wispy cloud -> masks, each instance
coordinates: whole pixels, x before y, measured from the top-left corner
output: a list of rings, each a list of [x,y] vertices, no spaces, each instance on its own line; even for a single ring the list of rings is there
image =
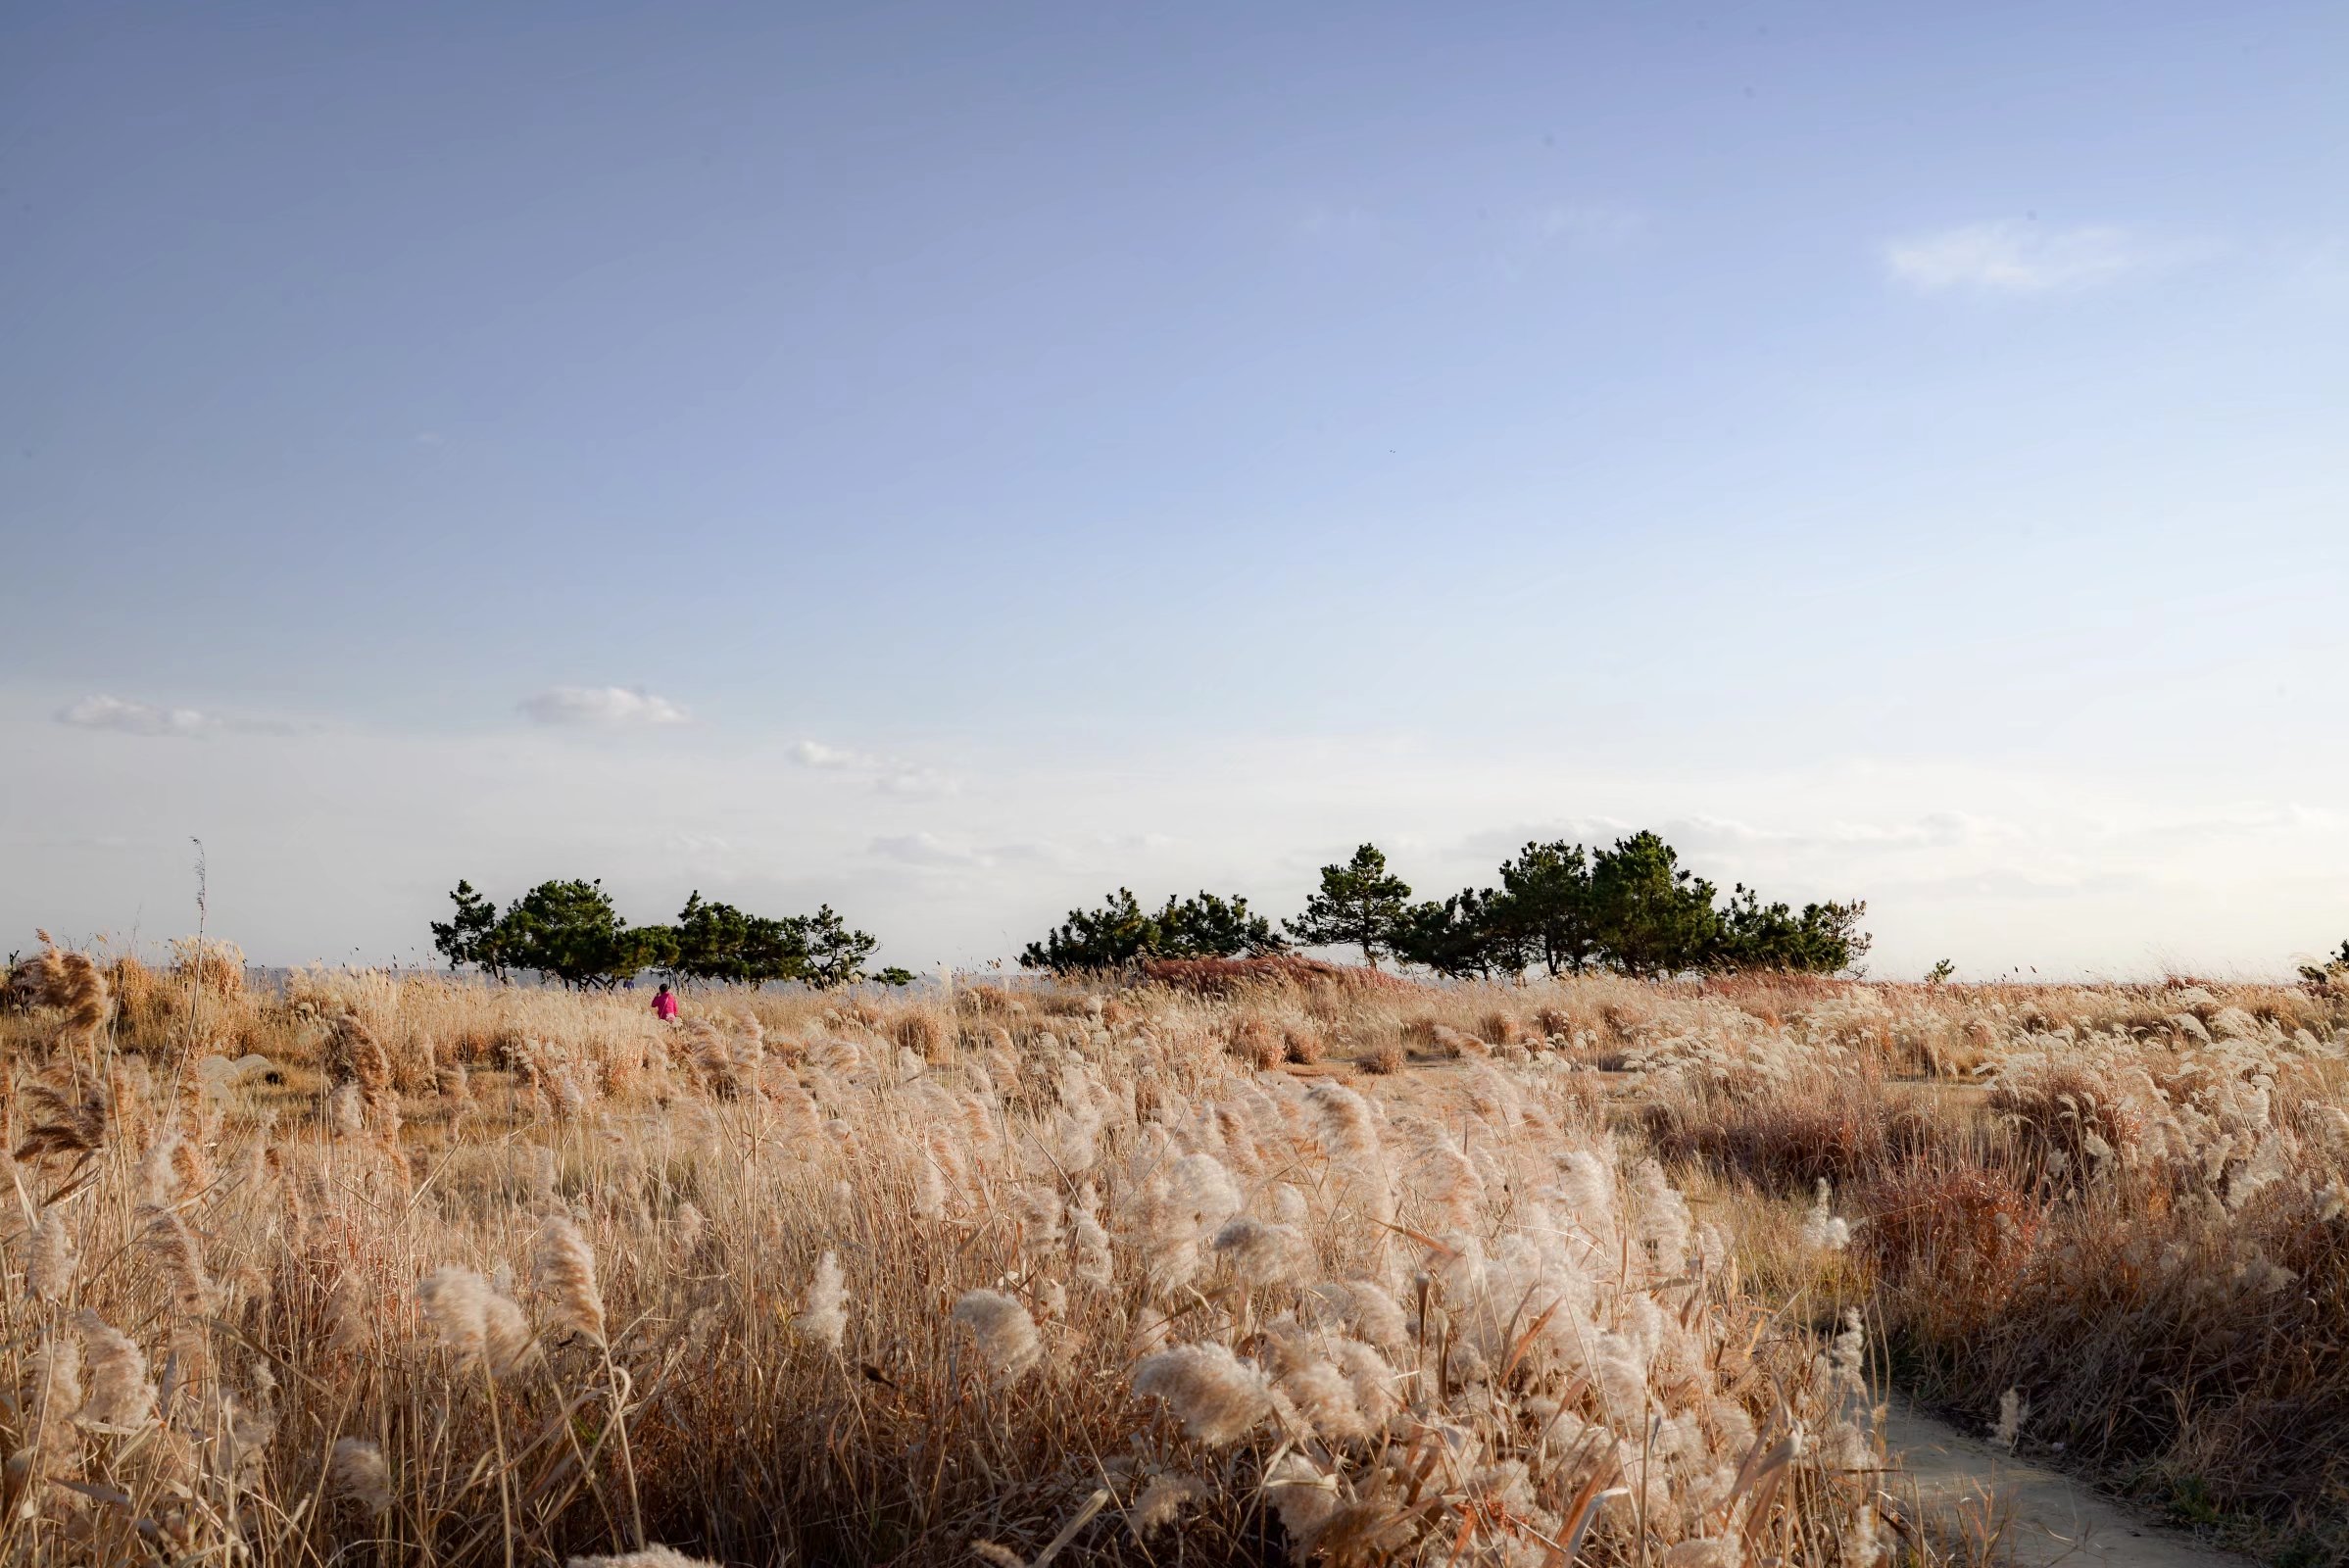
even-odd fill
[[[960,781],[932,766],[804,738],[791,749],[792,760],[807,767],[865,777],[878,793],[927,798],[956,792]]]
[[[812,740],[802,740],[791,749],[794,760],[804,765],[820,769],[863,769],[881,765],[880,760],[865,754]]]
[[[689,715],[674,704],[640,688],[558,686],[522,699],[518,710],[534,724],[553,726],[632,727],[687,723]]]
[[[179,737],[196,735],[220,727],[220,719],[193,709],[172,708],[97,693],[75,701],[57,712],[56,721],[73,727],[113,731],[143,736]]]
[[[1060,863],[1065,857],[1050,844],[1015,842],[988,845],[965,845],[949,840],[925,830],[907,834],[875,837],[868,845],[868,853],[876,857],[917,866],[955,868],[992,868],[1007,864],[1048,865]]]
[[[931,866],[983,867],[995,864],[994,858],[980,851],[955,846],[926,831],[911,834],[877,837],[870,844],[870,854],[909,864]]]
[[[2178,258],[2178,248],[2158,244],[2126,228],[2104,224],[2049,229],[2032,222],[2002,220],[1968,224],[1893,240],[1884,247],[1884,262],[1894,279],[1922,293],[1963,292],[2027,295],[2092,287]]]

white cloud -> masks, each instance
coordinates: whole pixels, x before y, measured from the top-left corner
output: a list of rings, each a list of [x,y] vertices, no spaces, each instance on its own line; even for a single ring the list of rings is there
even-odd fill
[[[218,718],[190,709],[171,708],[99,694],[79,699],[56,712],[57,721],[73,727],[109,730],[146,736],[188,736],[218,727]]]
[[[878,793],[917,798],[930,798],[954,794],[959,788],[959,781],[934,768],[894,765],[874,779],[874,787]]]
[[[919,763],[804,739],[791,747],[791,758],[805,767],[865,776],[877,793],[928,799],[957,792],[960,781],[939,769]]]
[[[879,857],[914,865],[986,867],[996,863],[994,857],[984,852],[956,847],[926,831],[905,835],[876,837],[870,844],[870,853]]]
[[[2011,294],[2035,294],[2094,286],[2172,258],[2171,253],[2123,228],[2103,224],[2049,230],[2033,223],[1999,220],[1965,225],[1894,240],[1884,247],[1884,261],[1895,279],[1925,294],[1958,291]]]
[[[879,760],[864,754],[811,740],[802,740],[793,747],[791,754],[794,760],[804,765],[823,769],[867,768],[882,765]]]
[[[559,686],[526,698],[517,707],[535,724],[613,727],[687,723],[688,714],[674,704],[638,688]]]

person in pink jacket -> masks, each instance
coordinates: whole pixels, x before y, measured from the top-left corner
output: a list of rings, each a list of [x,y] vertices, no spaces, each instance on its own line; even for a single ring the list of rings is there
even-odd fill
[[[678,1011],[678,1002],[667,983],[661,983],[653,1004],[653,1008],[658,1018],[665,1022],[675,1018]]]

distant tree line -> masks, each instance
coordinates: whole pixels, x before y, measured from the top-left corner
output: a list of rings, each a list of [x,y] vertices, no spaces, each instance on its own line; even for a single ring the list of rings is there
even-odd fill
[[[455,906],[451,920],[431,922],[434,946],[454,970],[468,965],[503,982],[517,972],[541,974],[573,988],[611,988],[649,970],[676,984],[698,981],[755,984],[770,981],[799,981],[821,990],[871,979],[897,985],[910,983],[910,973],[893,966],[868,977],[863,966],[878,944],[873,936],[851,927],[826,904],[811,915],[763,918],[693,893],[673,923],[629,926],[597,880],[545,881],[511,903],[504,911],[463,879],[450,896]]]
[[[1122,887],[1097,910],[1071,910],[1064,924],[1021,953],[1022,966],[1063,972],[1112,968],[1147,958],[1263,956],[1296,946],[1352,948],[1374,968],[1386,957],[1451,977],[1505,978],[1538,969],[1549,975],[1603,969],[1641,977],[1735,969],[1832,974],[1853,967],[1872,941],[1859,927],[1865,903],[1770,904],[1740,882],[1724,900],[1714,884],[1681,865],[1677,852],[1656,834],[1642,830],[1597,850],[1565,841],[1530,843],[1497,869],[1497,884],[1419,903],[1374,845],[1363,844],[1346,862],[1325,866],[1301,915],[1279,924],[1248,911],[1247,900],[1200,893],[1150,912]]]

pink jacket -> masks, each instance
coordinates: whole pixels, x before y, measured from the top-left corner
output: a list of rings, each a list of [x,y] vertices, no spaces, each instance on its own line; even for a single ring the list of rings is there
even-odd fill
[[[678,1004],[674,993],[663,992],[657,996],[654,1004],[655,1015],[663,1020],[671,1019],[678,1013]]]

